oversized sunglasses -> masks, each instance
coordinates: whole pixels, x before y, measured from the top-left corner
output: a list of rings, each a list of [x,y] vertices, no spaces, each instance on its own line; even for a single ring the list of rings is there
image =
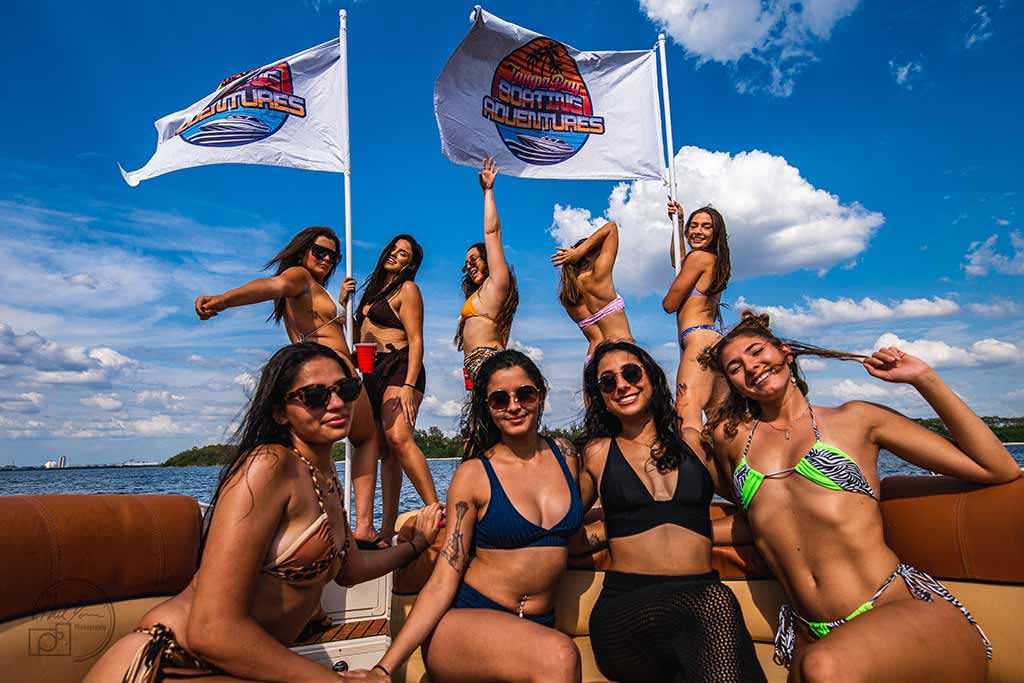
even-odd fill
[[[636,386],[641,382],[644,376],[643,367],[633,362],[622,365],[618,372],[611,371],[607,371],[603,373],[598,377],[597,382],[598,386],[602,393],[610,393],[614,391],[617,385],[617,375],[620,375],[629,384]]]
[[[502,390],[495,391],[488,395],[487,400],[490,409],[498,412],[507,410],[510,406],[513,394],[518,405],[525,409],[529,409],[533,407],[538,403],[540,394],[539,389],[533,385],[524,385],[517,388],[511,395],[508,391]]]
[[[296,399],[308,408],[315,410],[325,409],[330,402],[330,398],[332,393],[338,396],[343,402],[350,403],[356,400],[360,392],[361,386],[360,380],[356,378],[345,378],[333,385],[312,384],[301,387],[290,392],[286,395],[285,400],[289,401]]]
[[[312,244],[310,250],[315,259],[320,260],[327,260],[333,263],[340,261],[340,256],[338,252],[332,249],[327,248],[317,244]]]

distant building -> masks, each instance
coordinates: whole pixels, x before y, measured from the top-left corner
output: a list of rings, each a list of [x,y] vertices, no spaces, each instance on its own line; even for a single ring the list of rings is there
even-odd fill
[[[68,465],[67,464],[66,456],[62,455],[59,459],[57,466],[59,468],[64,468]]]
[[[44,469],[54,469],[58,468],[58,462],[53,460],[49,460],[43,465]]]

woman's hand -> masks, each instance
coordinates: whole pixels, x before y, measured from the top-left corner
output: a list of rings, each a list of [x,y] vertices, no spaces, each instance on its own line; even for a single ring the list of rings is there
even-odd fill
[[[432,545],[441,527],[445,514],[444,507],[438,502],[425,507],[418,513],[411,542],[420,554]]]
[[[200,320],[206,320],[216,315],[219,311],[223,310],[223,306],[218,303],[219,296],[203,295],[195,298],[195,311]]]
[[[934,372],[932,368],[918,357],[906,353],[895,347],[886,347],[876,351],[868,358],[862,361],[866,371],[872,376],[887,382],[915,384]]]
[[[668,214],[670,221],[677,214],[681,223],[684,219],[684,213],[683,206],[677,201],[669,200],[667,206]]]
[[[377,683],[390,683],[391,677],[379,668],[375,668],[370,670],[358,670],[342,672],[339,676],[345,679],[352,679],[364,681],[371,681]]]
[[[414,429],[418,411],[418,405],[415,394],[415,389],[411,386],[406,384],[401,387],[399,397],[400,403],[404,414],[411,430]]]
[[[346,277],[343,282],[340,291],[340,303],[346,304],[356,289],[356,280],[352,277]]]
[[[579,260],[581,254],[578,253],[578,250],[572,247],[557,248],[555,253],[549,258],[554,266],[559,267],[574,263]]]
[[[479,174],[479,180],[482,190],[487,191],[492,190],[498,171],[494,157],[489,157],[484,161],[484,165]]]

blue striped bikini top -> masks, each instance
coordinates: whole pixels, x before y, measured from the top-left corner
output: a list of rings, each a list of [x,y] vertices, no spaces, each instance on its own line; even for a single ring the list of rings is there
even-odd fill
[[[486,513],[477,523],[473,542],[478,548],[493,549],[518,549],[528,547],[566,547],[570,538],[582,525],[583,518],[582,501],[578,486],[573,478],[562,453],[552,440],[545,438],[547,443],[559,464],[565,477],[570,492],[570,505],[564,517],[550,529],[545,529],[529,521],[517,510],[508,497],[488,458],[481,458],[490,484],[490,499]]]

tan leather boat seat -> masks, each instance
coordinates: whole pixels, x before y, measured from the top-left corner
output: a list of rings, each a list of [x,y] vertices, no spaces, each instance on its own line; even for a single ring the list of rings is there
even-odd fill
[[[1024,479],[996,487],[979,487],[945,477],[899,477],[889,477],[882,482],[881,493],[886,539],[903,560],[935,575],[969,608],[990,637],[996,654],[988,672],[991,683],[1024,683],[1024,662],[1017,655],[1024,647],[1024,631],[1021,627],[1024,610]],[[753,545],[717,546],[713,550],[713,564],[739,601],[760,660],[770,681],[786,681],[786,671],[771,662],[771,644],[784,592]],[[581,652],[585,682],[606,680],[597,669],[589,640],[589,616],[602,587],[603,571],[608,566],[608,551],[602,550],[590,555],[570,558],[570,568],[560,582],[555,627],[573,637]],[[398,632],[444,541],[442,533],[428,552],[395,579],[392,607],[392,633]],[[396,672],[393,682],[427,683],[422,657],[416,652],[403,671]],[[712,509],[713,518],[737,513],[732,504],[715,504]],[[411,533],[412,514],[400,518],[401,535]]]
[[[0,679],[11,681],[79,682],[106,647],[128,632],[152,606],[184,588],[194,573],[198,548],[201,512],[192,497],[163,495],[42,495],[38,496],[0,496],[4,561],[0,565],[0,660],[5,664]]]

